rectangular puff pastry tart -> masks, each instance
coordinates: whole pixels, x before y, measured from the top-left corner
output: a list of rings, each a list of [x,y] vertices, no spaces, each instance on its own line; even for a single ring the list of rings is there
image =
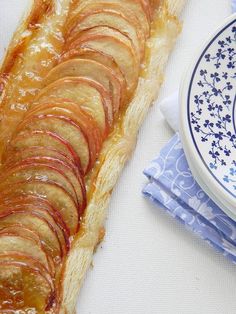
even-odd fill
[[[0,200],[0,313],[32,313],[70,314],[75,313],[76,298],[86,271],[91,264],[93,253],[103,234],[103,225],[111,192],[124,165],[134,148],[138,130],[149,107],[155,98],[163,78],[163,70],[176,38],[181,28],[178,18],[185,0],[35,0],[14,35],[2,65],[0,75],[0,157],[1,161]]]

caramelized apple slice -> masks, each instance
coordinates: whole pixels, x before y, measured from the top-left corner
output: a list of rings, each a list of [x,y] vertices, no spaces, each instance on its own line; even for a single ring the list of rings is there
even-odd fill
[[[51,70],[45,79],[45,86],[61,78],[66,77],[85,77],[93,80],[101,84],[106,90],[109,94],[113,104],[113,113],[115,114],[118,112],[121,100],[121,86],[119,81],[116,77],[114,72],[110,69],[102,64],[92,60],[86,59],[81,59],[77,58],[77,59],[68,60],[60,64]]]
[[[63,53],[60,58],[59,61],[60,63],[75,58],[92,60],[97,62],[101,64],[110,69],[117,79],[118,80],[121,87],[121,103],[123,104],[125,100],[126,82],[125,78],[119,67],[112,56],[104,53],[101,51],[96,50],[88,47],[81,47],[77,49],[72,49]]]
[[[17,223],[9,225],[8,227],[3,227],[0,223],[0,235],[4,235],[19,236],[25,238],[30,239],[35,243],[40,246],[41,246],[41,242],[39,237],[38,234],[31,230],[23,226],[17,222]]]
[[[111,99],[108,92],[104,88],[101,84],[93,80],[81,77],[74,78],[68,78],[60,79],[49,85],[43,89],[38,96],[37,101],[41,103],[44,102],[49,102],[47,98],[57,98],[66,99],[75,103],[94,119],[94,120],[99,126],[103,133],[107,133],[112,124],[113,119],[112,104]]]
[[[62,116],[52,115],[40,115],[24,119],[20,124],[17,131],[20,136],[22,130],[24,132],[25,130],[32,131],[48,131],[53,133],[62,138],[65,142],[69,144],[76,153],[81,163],[82,169],[85,174],[90,167],[91,158],[94,158],[90,154],[90,152],[87,140],[80,127],[80,126],[70,119]]]
[[[14,225],[20,224],[23,228],[31,230],[33,233],[37,234],[40,240],[39,242],[46,253],[49,258],[50,256],[50,272],[54,271],[54,266],[51,264],[57,265],[61,262],[63,254],[61,244],[55,230],[52,225],[43,217],[42,211],[37,212],[24,206],[25,207],[19,208],[9,208],[4,211],[1,207],[0,218],[0,229],[8,228]],[[20,233],[19,236],[27,237],[27,232],[25,236]],[[20,228],[16,228],[16,233],[20,230]]]
[[[62,99],[56,99],[50,98],[48,103],[43,103],[38,105],[34,105],[34,107],[30,110],[25,118],[25,124],[26,120],[34,119],[34,115],[48,115],[52,117],[59,117],[73,122],[73,124],[78,125],[81,129],[83,133],[86,137],[89,147],[90,159],[90,163],[89,168],[87,171],[91,168],[94,163],[101,148],[102,144],[102,140],[103,138],[100,130],[96,123],[91,119],[89,115],[85,112],[76,104],[72,102]]]
[[[0,254],[0,263],[8,262],[6,263],[16,262],[33,269],[41,274],[46,280],[49,284],[52,290],[54,290],[54,284],[50,274],[44,266],[44,265],[37,260],[27,255],[22,254],[18,252],[11,252],[13,253],[8,253]]]
[[[94,3],[96,4],[91,4],[87,6],[83,9],[81,13],[77,14],[72,20],[71,18],[71,23],[68,23],[67,27],[66,34],[67,41],[71,41],[78,33],[76,30],[78,26],[78,21],[81,17],[85,16],[85,17],[90,15],[96,13],[104,12],[114,14],[119,16],[125,20],[129,21],[129,23],[134,30],[138,39],[138,44],[140,48],[140,56],[142,57],[144,55],[145,39],[145,33],[143,29],[143,26],[138,19],[133,13],[133,11],[129,9],[124,7],[121,3],[106,3],[105,8],[103,3]],[[126,30],[123,34],[127,34]],[[118,25],[115,28],[117,29]]]
[[[47,148],[54,149],[60,152],[69,158],[73,159],[78,169],[82,171],[81,164],[79,159],[77,155],[69,143],[65,141],[54,133],[47,131],[26,131],[20,134],[16,134],[11,141],[4,154],[2,159],[3,163],[7,160],[8,156],[14,155],[16,153],[27,148],[32,147],[39,146]]]
[[[143,33],[144,33],[147,39],[148,35],[149,37],[150,29],[149,10],[147,10],[147,6],[145,4],[146,0],[86,0],[78,2],[78,0],[74,5],[74,9],[70,17],[66,26],[65,33],[68,34],[69,30],[73,29],[77,23],[78,14],[84,13],[88,8],[90,11],[92,4],[95,8],[97,4],[101,7],[106,8],[112,5],[119,6],[123,7],[124,11],[128,11],[130,13],[130,17],[135,16],[141,28]]]
[[[67,39],[67,45],[73,42],[77,36],[79,32],[99,26],[107,26],[117,30],[128,37],[132,43],[138,56],[140,61],[143,57],[144,49],[143,41],[140,41],[137,31],[133,24],[129,22],[129,19],[114,10],[111,10],[104,8],[103,9],[91,10],[91,12],[81,13],[83,14],[78,15],[77,25],[74,28],[70,35]]]
[[[84,46],[100,51],[104,53],[112,56],[120,68],[126,79],[127,85],[127,91],[129,95],[133,93],[136,87],[138,79],[139,71],[139,62],[137,56],[135,55],[135,51],[130,43],[130,40],[124,35],[114,29],[107,27],[103,27],[99,26],[82,32],[78,34],[77,39],[68,46],[67,49],[76,49]]]
[[[91,168],[96,160],[98,154],[101,148],[102,144],[102,135],[96,123],[91,119],[89,115],[80,108],[77,104],[61,99],[56,98],[55,100],[51,99],[49,103],[44,103],[34,106],[28,113],[23,122],[19,127],[26,124],[37,116],[40,116],[40,119],[46,118],[51,119],[55,118],[56,119],[63,120],[63,122],[71,124],[81,130],[86,138],[89,148],[89,159],[90,157],[88,168],[85,172],[88,172]]]
[[[9,252],[17,252],[30,256],[35,259],[37,260],[44,265],[47,270],[51,273],[52,270],[47,257],[44,251],[40,245],[40,244],[36,243],[30,239],[22,236],[16,235],[0,234],[0,252],[1,254]]]
[[[73,158],[70,158],[65,154],[52,148],[45,147],[39,146],[31,146],[29,147],[24,149],[16,152],[12,155],[10,155],[4,163],[4,166],[9,167],[16,163],[24,160],[25,159],[33,157],[37,158],[44,157],[53,158],[61,161],[66,164],[77,174],[79,173],[77,168],[74,162]]]
[[[26,313],[30,309],[35,313],[47,313],[47,310],[49,310],[56,306],[55,301],[55,293],[53,289],[48,281],[43,274],[41,274],[39,270],[28,263],[25,263],[13,261],[9,262],[5,261],[1,261],[0,264],[0,308],[2,312],[6,313],[6,311],[13,312],[17,311]]]
[[[58,236],[56,237],[61,238],[61,233],[63,234],[64,240],[60,242],[67,247],[69,247],[69,235],[70,233],[61,215],[58,210],[53,207],[48,200],[37,195],[28,194],[21,194],[19,191],[18,194],[10,189],[7,192],[7,190],[1,195],[0,193],[0,210],[7,210],[10,208],[14,208],[14,210],[20,210],[23,208],[34,212],[44,218],[52,227],[51,229],[55,229]],[[60,231],[59,233],[58,228]]]
[[[45,163],[54,164],[56,168],[63,172],[70,180],[76,192],[77,198],[81,205],[82,211],[86,206],[86,194],[84,182],[83,177],[75,165],[72,159],[70,159],[65,155],[53,149],[42,147],[34,146],[36,147],[30,147],[16,153],[12,155],[7,159],[7,163],[4,164],[4,168],[9,168],[16,164],[24,162],[32,162],[34,161],[38,163]]]
[[[74,187],[71,182],[69,178],[61,171],[56,167],[52,159],[50,164],[46,162],[42,163],[37,162],[37,160],[32,159],[30,160],[22,162],[9,168],[3,167],[4,173],[1,177],[0,190],[1,188],[1,184],[12,184],[23,181],[34,180],[34,179],[46,182],[54,182],[65,189],[74,199],[76,203],[78,201],[76,193]]]
[[[38,234],[44,248],[48,255],[52,256],[52,258],[55,264],[59,263],[68,250],[70,245],[69,240],[69,233],[65,226],[55,213],[55,210],[47,203],[37,197],[34,198],[30,196],[25,197],[14,195],[8,195],[10,198],[1,199],[0,216],[2,219],[0,224],[2,228],[8,227],[12,224],[20,223],[23,226],[33,231]]]
[[[19,180],[25,178],[30,179],[37,178],[43,181],[49,181],[58,183],[58,185],[62,186],[74,199],[79,205],[82,211],[86,205],[85,196],[85,189],[81,179],[81,175],[76,173],[68,164],[56,158],[45,156],[39,156],[35,157],[31,157],[27,158],[11,167],[4,167],[4,170],[7,175],[7,182],[10,174],[15,176]],[[2,177],[2,182],[4,179]]]
[[[25,182],[19,183],[9,186],[4,186],[4,189],[1,190],[1,198],[9,196],[9,193],[14,195],[15,194],[19,195],[20,194],[34,195],[42,198],[46,198],[51,205],[59,212],[63,219],[71,234],[75,234],[78,230],[79,226],[79,210],[74,201],[71,197],[63,188],[59,186],[55,183],[44,182],[36,180]]]

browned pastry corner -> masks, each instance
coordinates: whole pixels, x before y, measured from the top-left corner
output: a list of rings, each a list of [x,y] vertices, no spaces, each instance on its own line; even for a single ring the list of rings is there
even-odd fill
[[[1,162],[0,205],[0,313],[25,313],[70,314],[75,313],[76,299],[85,274],[91,263],[95,247],[103,239],[105,232],[103,227],[110,195],[125,163],[134,149],[138,130],[163,81],[163,72],[170,52],[181,29],[178,17],[184,5],[185,0],[35,0],[13,37],[0,71],[0,158]]]

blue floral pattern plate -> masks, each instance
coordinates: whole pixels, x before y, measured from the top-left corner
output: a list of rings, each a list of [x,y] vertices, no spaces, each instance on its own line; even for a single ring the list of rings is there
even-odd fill
[[[236,219],[236,15],[232,15],[224,24],[207,42],[188,73],[183,83],[181,93],[181,137],[188,161],[198,183],[207,189],[208,194],[228,213]]]

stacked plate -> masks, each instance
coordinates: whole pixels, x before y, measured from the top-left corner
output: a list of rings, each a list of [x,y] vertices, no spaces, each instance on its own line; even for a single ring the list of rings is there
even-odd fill
[[[189,69],[182,84],[180,96],[181,109],[180,120],[180,132],[181,138],[188,162],[192,172],[200,186],[212,199],[217,204],[232,218],[236,221],[236,14],[230,17],[210,38],[195,58],[193,63]]]

